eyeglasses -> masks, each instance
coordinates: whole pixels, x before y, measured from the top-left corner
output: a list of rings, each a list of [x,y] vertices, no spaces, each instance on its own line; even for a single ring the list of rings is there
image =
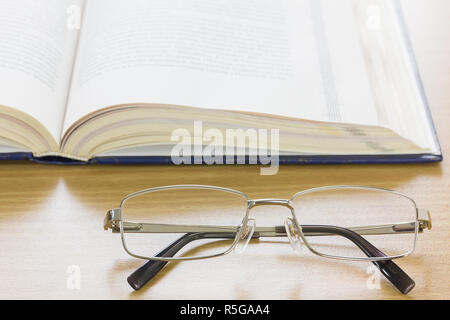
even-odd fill
[[[128,283],[137,291],[151,279],[170,261],[202,259],[218,257],[234,251],[243,252],[250,240],[257,240],[264,237],[287,237],[295,252],[300,254],[304,247],[318,256],[335,259],[372,262],[399,291],[405,294],[413,289],[415,282],[391,260],[409,255],[414,251],[418,234],[426,229],[431,229],[431,217],[427,210],[418,209],[414,200],[398,192],[373,187],[357,186],[329,186],[310,189],[296,193],[291,199],[263,199],[251,200],[242,192],[222,187],[198,185],[174,185],[141,190],[125,197],[118,208],[108,211],[104,221],[104,229],[120,234],[124,250],[133,257],[150,260],[128,277]],[[286,207],[290,212],[283,224],[276,226],[256,226],[256,220],[250,217],[251,208],[269,205]]]

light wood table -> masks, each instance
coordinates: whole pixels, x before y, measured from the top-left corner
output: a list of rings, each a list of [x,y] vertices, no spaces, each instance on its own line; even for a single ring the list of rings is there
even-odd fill
[[[439,164],[384,165],[344,165],[282,166],[276,176],[260,176],[258,167],[234,166],[193,166],[189,167],[163,166],[76,166],[66,167],[18,162],[0,164],[0,298],[104,299],[108,298],[181,299],[209,298],[240,299],[370,298],[405,299],[450,298],[449,273],[450,256],[449,241],[450,219],[450,161]],[[367,269],[370,263],[342,262],[309,255],[295,256],[287,242],[265,241],[249,246],[244,254],[226,256],[222,258],[170,264],[166,269],[139,292],[133,292],[126,282],[126,277],[143,262],[127,255],[122,248],[119,236],[102,230],[102,221],[107,210],[116,207],[123,196],[137,190],[154,186],[191,183],[223,186],[240,190],[254,198],[275,197],[286,198],[298,191],[317,186],[341,184],[369,185],[399,190],[415,198],[420,207],[429,208],[433,217],[433,230],[420,235],[416,253],[397,262],[416,282],[416,288],[407,296],[401,295],[383,277],[380,289],[366,289]],[[404,8],[424,83],[444,154],[450,153],[450,0],[409,0],[404,2]],[[80,268],[81,289],[67,289],[70,268],[75,265]],[[272,218],[282,222],[287,213],[273,206]]]

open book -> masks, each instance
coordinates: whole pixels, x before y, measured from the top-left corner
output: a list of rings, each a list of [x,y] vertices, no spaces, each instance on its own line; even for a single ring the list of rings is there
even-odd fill
[[[0,158],[6,159],[29,153],[36,159],[70,159],[78,161],[117,159],[168,159],[174,146],[173,132],[181,127],[193,134],[193,121],[202,121],[203,128],[214,128],[224,132],[229,128],[279,129],[279,150],[281,157],[329,159],[399,159],[403,161],[439,161],[441,154],[398,4],[389,0],[227,0],[38,0],[1,0],[0,8]]]

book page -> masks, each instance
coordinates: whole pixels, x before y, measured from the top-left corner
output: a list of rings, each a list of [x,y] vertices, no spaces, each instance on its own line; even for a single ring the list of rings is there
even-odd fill
[[[235,0],[221,1],[199,0],[130,0],[98,0],[87,3],[65,124],[65,130],[82,117],[101,108],[118,104],[143,103],[170,104],[274,114],[284,116],[314,120],[378,124],[356,32],[354,28],[354,15],[349,1],[283,0]]]
[[[59,143],[61,133],[77,40],[79,31],[76,27],[70,28],[69,19],[78,19],[69,15],[81,12],[83,0],[1,0],[0,8],[0,105],[11,107],[19,110],[32,116],[44,125],[55,139]]]
[[[5,138],[0,137],[0,155],[3,154],[11,153],[24,152],[28,152],[31,150],[28,150],[21,145],[13,141],[9,140]]]

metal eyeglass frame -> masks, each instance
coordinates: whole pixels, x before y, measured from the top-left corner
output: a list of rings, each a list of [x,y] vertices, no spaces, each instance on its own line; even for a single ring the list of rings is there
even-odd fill
[[[313,253],[319,256],[333,259],[357,261],[372,261],[394,285],[403,293],[407,293],[414,287],[414,283],[392,260],[406,256],[412,253],[415,249],[418,233],[426,229],[431,229],[431,218],[428,210],[419,210],[414,200],[399,192],[375,187],[342,185],[313,188],[296,193],[291,199],[262,199],[250,200],[247,195],[239,191],[222,187],[203,185],[173,185],[146,189],[128,195],[121,201],[120,208],[109,210],[104,221],[104,230],[111,229],[113,233],[120,233],[123,246],[126,252],[133,257],[150,260],[142,271],[146,271],[146,275],[138,271],[137,278],[147,279],[144,284],[156,274],[169,261],[197,260],[223,256],[233,251],[241,240],[246,238],[244,248],[251,238],[268,237],[288,237],[293,247],[301,239],[304,245]],[[174,189],[198,189],[220,191],[239,195],[247,201],[246,213],[240,225],[236,226],[214,226],[138,223],[123,221],[121,215],[125,203],[131,198],[148,193]],[[331,226],[311,226],[299,225],[292,202],[296,198],[309,193],[320,191],[335,190],[339,189],[353,189],[392,193],[410,200],[415,210],[415,220],[411,222],[395,224],[343,228]],[[124,233],[169,233],[185,233],[185,235],[155,256],[150,257],[137,255],[128,250]],[[323,236],[326,235],[340,235],[346,237],[363,250],[367,257],[349,257],[324,254],[317,251],[308,243],[306,236]],[[200,239],[196,236],[209,235],[215,238],[221,238],[221,235],[229,234],[228,239],[234,238],[232,246],[223,252],[209,255],[190,257],[172,257],[181,248],[184,242]],[[397,234],[398,233],[414,233],[412,248],[401,255],[387,256],[364,239],[361,235]],[[249,215],[252,208],[265,205],[279,205],[288,208],[291,212],[292,218],[287,218],[285,226],[265,227],[257,227],[249,228]],[[404,281],[402,285],[394,284],[402,276],[394,275],[400,271],[410,280]],[[129,276],[129,284],[137,290],[143,285],[130,282]],[[191,240],[185,238],[189,235],[193,235]],[[172,256],[168,253],[175,251]],[[400,270],[389,270],[393,268]]]

